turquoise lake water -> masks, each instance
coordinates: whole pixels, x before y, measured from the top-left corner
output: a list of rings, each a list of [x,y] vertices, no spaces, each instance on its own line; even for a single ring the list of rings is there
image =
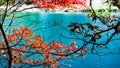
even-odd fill
[[[26,12],[24,13],[19,13],[14,16],[20,16],[20,17],[24,15],[26,16],[24,17],[15,19],[13,25],[15,25],[15,26],[11,27],[14,28],[18,28],[18,26],[16,26],[16,25],[23,26],[21,25],[28,26],[33,30],[34,30],[34,34],[38,34],[42,36],[45,40],[43,41],[49,42],[49,43],[53,41],[53,40],[57,40],[55,41],[60,42],[65,45],[70,45],[70,42],[73,40],[75,40],[77,45],[79,46],[81,46],[79,45],[84,43],[78,40],[72,39],[68,39],[64,37],[75,37],[73,36],[72,36],[70,32],[69,33],[68,28],[66,28],[69,23],[70,25],[70,22],[87,23],[90,22],[88,23],[99,24],[97,23],[93,23],[91,19],[92,18],[88,18],[84,15],[86,14],[70,13],[49,13],[33,12]],[[101,56],[96,55],[94,54],[88,53],[84,59],[81,58],[81,57],[70,59],[66,59],[59,62],[63,62],[67,64],[65,65],[63,65],[58,68],[120,68],[119,66],[120,64],[120,42],[116,41],[118,46],[114,46],[111,42],[109,45],[110,50],[113,50],[112,53],[115,52],[114,54],[108,54]],[[71,66],[70,65],[66,65],[69,63],[68,62],[70,62]],[[104,41],[104,37],[103,39],[100,41]],[[119,16],[120,14],[115,14]],[[102,26],[100,26],[104,28],[106,27]],[[6,22],[8,21],[7,19]],[[35,67],[38,68],[40,67]],[[97,22],[99,22],[98,20]]]

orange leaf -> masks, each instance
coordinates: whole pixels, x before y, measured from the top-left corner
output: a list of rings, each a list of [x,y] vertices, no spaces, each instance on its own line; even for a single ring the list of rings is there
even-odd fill
[[[26,43],[29,43],[34,42],[32,40],[28,39],[24,41],[26,41]]]
[[[63,48],[65,47],[61,44],[55,41],[53,41],[52,44],[53,44],[53,48]]]
[[[27,46],[23,46],[24,49],[27,50],[30,48]]]
[[[20,36],[18,37],[23,38],[23,34],[19,31],[15,29],[13,29],[12,32],[13,32],[15,36]]]
[[[27,27],[22,27],[24,26],[20,27],[21,30],[23,34],[26,34],[26,36],[32,36],[32,30],[31,30]]]
[[[34,42],[33,43],[33,47],[40,47],[41,46],[41,42],[39,40]]]
[[[39,36],[34,36],[34,39],[37,40],[43,41],[43,38],[42,37],[38,35]]]
[[[42,48],[44,49],[48,49],[49,48],[49,44],[45,42],[42,43]]]
[[[8,42],[16,42],[18,39],[11,35],[8,35]]]
[[[17,33],[18,31],[15,29],[12,30],[13,33]]]
[[[72,41],[70,45],[72,48],[72,46],[76,46],[75,41]]]

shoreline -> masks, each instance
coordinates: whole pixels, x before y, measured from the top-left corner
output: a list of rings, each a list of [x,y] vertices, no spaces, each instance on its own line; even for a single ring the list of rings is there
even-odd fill
[[[66,8],[62,9],[56,9],[42,8],[38,8],[33,6],[35,5],[24,5],[20,6],[17,10],[17,12],[39,12],[52,13],[78,13],[82,14],[80,13],[90,12],[90,8],[89,10],[90,7],[82,9]],[[120,12],[120,8],[119,10],[117,7],[111,7],[114,8],[110,11],[116,12]],[[101,10],[103,11],[101,12],[108,10],[104,8],[99,9],[101,8],[97,9],[94,9],[98,11]],[[5,7],[6,6],[0,6],[0,9],[3,9],[4,11]],[[18,7],[13,7],[11,10],[11,11],[17,8]],[[12,6],[7,7],[9,8]]]

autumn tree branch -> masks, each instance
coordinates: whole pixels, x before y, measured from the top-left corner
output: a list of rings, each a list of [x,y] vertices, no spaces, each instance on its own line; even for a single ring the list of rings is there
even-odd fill
[[[11,68],[12,64],[11,66],[12,62],[12,56],[11,49],[7,40],[5,33],[3,29],[2,24],[0,24],[0,29],[2,33],[5,43],[6,44],[9,57],[8,64],[8,68]]]

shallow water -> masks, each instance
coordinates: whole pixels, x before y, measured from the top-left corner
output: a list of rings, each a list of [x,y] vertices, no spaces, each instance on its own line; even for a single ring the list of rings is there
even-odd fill
[[[68,39],[64,37],[73,37],[69,31],[68,32],[68,28],[66,28],[69,23],[72,22],[85,23],[89,22],[95,24],[99,24],[97,23],[93,23],[91,19],[92,18],[88,18],[84,15],[86,14],[70,13],[45,13],[33,12],[35,13],[30,12],[27,12],[23,13],[17,13],[15,16],[29,15],[26,17],[26,16],[24,17],[15,19],[13,24],[16,25],[22,26],[20,25],[28,26],[33,30],[35,30],[34,34],[40,34],[45,40],[43,41],[49,42],[49,43],[53,41],[53,40],[57,40],[55,41],[60,42],[65,45],[69,45],[72,40],[75,40],[77,45],[79,46],[81,46],[79,45],[84,43],[78,40],[72,39]],[[59,68],[119,68],[120,62],[120,46],[115,46],[113,48],[113,45],[115,44],[111,43],[110,42],[109,47],[111,50],[114,49],[113,52],[117,52],[114,54],[107,54],[103,56],[99,56],[94,54],[87,54],[85,58],[83,60],[81,57],[70,59],[66,59],[59,62],[63,62],[67,65],[60,66]],[[120,43],[120,42],[116,41],[114,41],[118,43],[116,44],[119,45]],[[15,26],[13,27],[11,28],[19,28]],[[10,20],[6,20],[7,23]],[[104,26],[101,27],[105,28]],[[104,39],[105,38],[101,39],[104,40]],[[70,63],[70,64],[68,63],[69,61]],[[69,65],[71,64],[72,66]],[[99,22],[98,20],[97,22]],[[35,68],[37,68],[36,66]]]

